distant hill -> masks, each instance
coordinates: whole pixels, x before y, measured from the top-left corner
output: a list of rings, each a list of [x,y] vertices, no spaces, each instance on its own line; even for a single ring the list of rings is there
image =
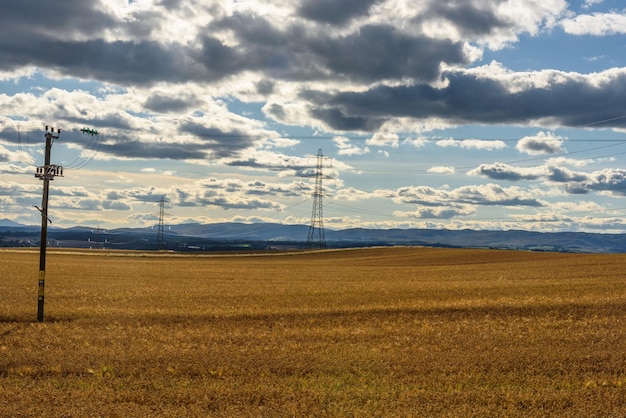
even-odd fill
[[[341,230],[325,229],[327,247],[349,247],[422,245],[428,246],[514,249],[523,250],[609,253],[626,252],[626,235],[571,232],[545,233],[527,231],[441,230],[419,229],[376,229],[353,228]],[[305,225],[288,225],[269,223],[246,224],[242,223],[224,223],[204,224],[191,223],[167,226],[164,232],[166,249],[182,251],[205,251],[238,249],[305,248],[309,227]],[[125,228],[105,230],[86,227],[58,228],[49,227],[49,246],[87,248],[158,249],[156,228]],[[39,226],[25,226],[5,219],[0,221],[0,246],[39,246]]]
[[[25,225],[20,224],[6,218],[2,219],[0,219],[0,227],[22,227]]]

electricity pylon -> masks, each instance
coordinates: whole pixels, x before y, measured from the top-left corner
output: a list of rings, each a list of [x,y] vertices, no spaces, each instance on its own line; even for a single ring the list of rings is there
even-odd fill
[[[36,168],[35,176],[43,181],[43,185],[42,208],[35,207],[41,212],[41,227],[40,250],[39,276],[38,285],[38,309],[37,318],[38,322],[43,322],[44,318],[44,301],[45,279],[46,256],[47,242],[47,228],[49,220],[48,215],[49,183],[56,176],[63,176],[63,167],[51,164],[51,149],[54,141],[60,137],[61,130],[58,128],[55,136],[54,129],[46,126],[45,141],[45,150],[44,165]]]
[[[307,248],[326,248],[325,235],[323,221],[323,191],[322,180],[325,178],[332,178],[323,175],[323,164],[324,156],[321,147],[318,151],[317,158],[316,170],[314,175],[315,179],[315,188],[313,194],[313,203],[312,214],[306,244]]]
[[[166,201],[164,196],[162,196],[159,202],[159,219],[158,223],[157,242],[157,250],[166,250],[166,245],[164,235],[164,225],[165,205],[165,201]]]

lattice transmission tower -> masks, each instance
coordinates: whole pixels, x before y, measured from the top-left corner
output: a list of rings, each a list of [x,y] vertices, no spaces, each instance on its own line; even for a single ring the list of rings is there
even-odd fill
[[[315,177],[315,186],[313,194],[313,203],[311,220],[308,233],[306,246],[309,248],[326,248],[326,244],[323,220],[323,196],[324,194],[322,182],[324,178],[330,179],[331,177],[323,175],[323,165],[325,156],[323,155],[321,147],[317,155],[317,160],[315,174],[307,177]]]
[[[164,234],[164,224],[165,208],[165,204],[166,200],[164,196],[162,196],[159,202],[159,208],[157,238],[157,250],[165,250],[166,246]]]

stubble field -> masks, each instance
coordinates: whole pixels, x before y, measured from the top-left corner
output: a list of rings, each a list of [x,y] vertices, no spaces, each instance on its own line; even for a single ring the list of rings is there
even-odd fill
[[[506,251],[415,248],[385,248],[304,253],[213,256],[186,256],[131,253],[48,251],[45,322],[36,322],[38,252],[0,250],[0,416],[101,417],[169,416],[256,417],[307,416],[326,417],[526,417],[531,416],[626,417],[626,255],[550,254]]]

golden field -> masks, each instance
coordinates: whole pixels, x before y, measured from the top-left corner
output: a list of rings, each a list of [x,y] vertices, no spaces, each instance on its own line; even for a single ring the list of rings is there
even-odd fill
[[[0,250],[0,416],[67,417],[296,417],[626,417],[626,256],[419,248],[380,248],[352,250],[286,253],[207,255],[47,251],[45,323],[36,322],[39,251]]]

